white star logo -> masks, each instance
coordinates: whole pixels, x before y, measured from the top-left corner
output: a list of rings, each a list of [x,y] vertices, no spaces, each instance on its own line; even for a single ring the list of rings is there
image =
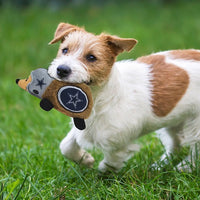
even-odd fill
[[[80,102],[82,102],[82,100],[78,98],[78,96],[79,92],[78,92],[74,95],[72,95],[68,93],[68,94],[70,98],[70,100],[65,104],[74,104],[72,105],[76,108],[75,109],[77,108],[77,104]]]
[[[59,89],[58,94],[57,93],[58,100],[61,106],[63,106],[63,108],[71,112],[72,113],[81,113],[87,109],[88,105],[88,100],[87,96],[83,90],[79,88],[74,86],[65,86]]]

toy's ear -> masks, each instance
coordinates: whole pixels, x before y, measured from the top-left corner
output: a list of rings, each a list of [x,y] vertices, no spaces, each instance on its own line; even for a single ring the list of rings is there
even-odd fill
[[[128,38],[121,38],[117,36],[105,35],[107,34],[101,34],[100,37],[102,37],[106,42],[109,46],[115,55],[119,55],[118,54],[123,52],[124,51],[129,51],[136,45],[138,41],[136,39]]]
[[[84,29],[77,26],[66,23],[60,23],[57,28],[55,32],[53,40],[49,42],[49,44],[53,44],[61,40],[62,41],[63,41],[65,36],[66,36],[71,32],[76,31],[80,31],[80,30],[84,31]]]

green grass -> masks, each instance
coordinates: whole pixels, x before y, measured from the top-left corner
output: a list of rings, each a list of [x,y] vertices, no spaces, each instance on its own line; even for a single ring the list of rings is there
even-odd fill
[[[47,67],[56,54],[58,45],[48,46],[47,43],[51,40],[57,24],[62,21],[85,26],[88,31],[99,33],[103,31],[125,37],[134,37],[140,41],[133,52],[120,55],[118,59],[133,58],[153,52],[170,49],[191,48],[200,48],[200,4],[196,1],[184,1],[167,5],[160,3],[144,3],[129,3],[117,5],[107,4],[101,7],[93,6],[67,7],[55,12],[45,9],[31,8],[24,10],[18,10],[7,8],[0,8],[0,39],[1,43],[0,70],[0,188],[0,199],[77,199],[81,200],[88,199],[186,199],[200,199],[200,185],[199,168],[195,168],[192,173],[179,173],[170,166],[160,171],[154,171],[150,168],[151,164],[158,160],[163,151],[161,144],[152,134],[144,137],[138,141],[142,146],[141,151],[128,161],[126,166],[119,174],[101,175],[97,170],[98,163],[103,157],[100,151],[95,149],[91,151],[96,160],[94,169],[86,169],[64,159],[59,150],[59,143],[69,129],[69,118],[54,110],[48,113],[39,108],[39,100],[26,93],[15,85],[15,78],[25,78],[31,71],[39,67]]]

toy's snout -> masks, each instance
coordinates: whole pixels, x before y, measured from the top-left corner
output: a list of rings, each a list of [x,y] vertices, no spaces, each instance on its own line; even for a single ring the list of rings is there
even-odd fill
[[[29,76],[28,79],[16,79],[16,82],[19,86],[20,87],[25,90],[27,90],[27,87],[28,85],[32,80],[31,76]]]
[[[16,84],[19,84],[17,83],[21,80],[20,79],[16,79]]]

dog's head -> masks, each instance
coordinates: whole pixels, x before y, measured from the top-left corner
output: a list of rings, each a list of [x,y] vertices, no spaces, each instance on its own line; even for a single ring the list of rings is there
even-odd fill
[[[115,61],[116,56],[120,53],[124,51],[130,51],[134,46],[138,42],[134,39],[126,39],[113,36],[105,34],[95,35],[84,30],[86,29],[80,27],[65,23],[60,23],[57,28],[53,40],[48,44],[52,44],[61,41],[57,56],[53,61],[48,69],[48,73],[55,79],[73,83],[84,83],[100,84],[105,81],[108,77],[110,73],[112,67]]]

